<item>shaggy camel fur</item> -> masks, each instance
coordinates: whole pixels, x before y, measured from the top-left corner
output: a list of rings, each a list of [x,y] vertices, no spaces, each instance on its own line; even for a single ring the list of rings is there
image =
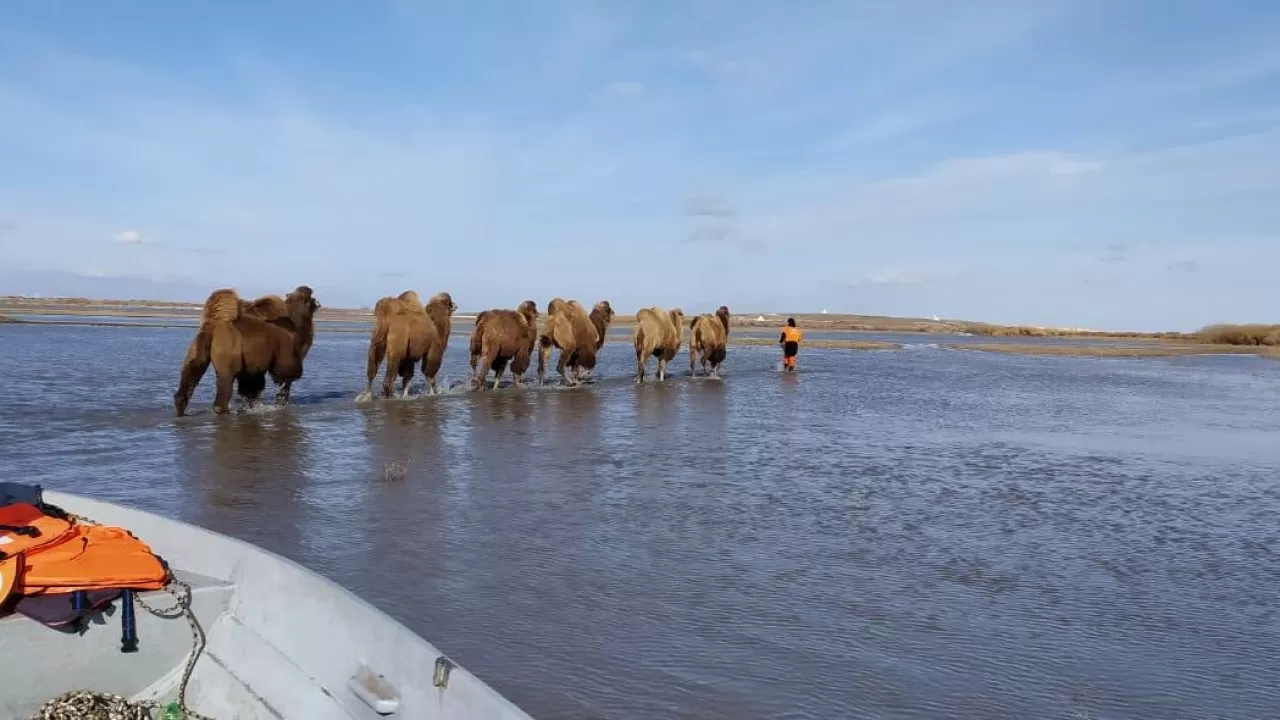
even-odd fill
[[[608,328],[614,317],[615,313],[608,300],[603,300],[595,304],[590,314],[590,319],[597,333],[596,347],[597,353],[605,343]]]
[[[416,365],[420,360],[430,393],[437,392],[436,378],[447,343],[450,317],[455,307],[447,293],[437,294],[427,306],[422,305],[416,291],[407,290],[395,297],[388,296],[379,299],[374,308],[374,321],[367,357],[366,389],[356,400],[361,401],[372,399],[373,381],[385,357],[386,367],[383,384],[383,397],[391,397],[396,375],[402,379],[402,396],[408,396]],[[443,313],[445,330],[441,332],[438,318]]]
[[[523,386],[523,377],[528,368],[536,346],[538,335],[537,321],[538,311],[535,301],[527,300],[520,304],[517,310],[497,309],[483,311],[477,316],[476,325],[470,340],[470,364],[472,371],[472,386],[482,390],[490,368],[494,371],[493,389],[498,389],[502,375],[510,362],[514,384],[518,387]]]
[[[303,285],[298,287],[284,298],[274,295],[265,296],[250,302],[241,300],[241,307],[243,312],[279,326],[297,335],[300,356],[304,361],[313,343],[315,331],[314,316],[321,306],[310,287]]]
[[[728,307],[721,305],[715,314],[702,314],[694,317],[690,324],[689,361],[691,375],[696,376],[695,355],[700,354],[700,361],[704,375],[718,377],[718,368],[725,358],[730,325],[730,313]]]
[[[665,372],[667,364],[678,352],[682,341],[684,313],[679,308],[666,311],[657,307],[640,309],[636,315],[636,326],[633,337],[633,344],[636,354],[637,368],[636,383],[642,382],[645,374],[645,367],[648,357],[653,356],[658,358],[657,376],[658,380],[665,380]]]
[[[596,361],[597,334],[589,316],[581,304],[574,300],[567,301],[558,297],[548,302],[546,323],[540,338],[540,346],[538,368],[539,383],[545,383],[546,366],[551,354],[553,346],[561,350],[557,364],[557,370],[565,384],[576,385],[581,381],[582,372],[594,370]],[[566,368],[571,369],[572,376],[566,375]]]
[[[308,294],[290,293],[288,300],[268,296],[253,302],[242,301],[233,289],[219,289],[210,294],[203,307],[200,325],[184,359],[178,388],[173,397],[177,416],[184,416],[192,393],[212,363],[218,384],[213,405],[214,413],[221,414],[228,412],[233,380],[240,395],[255,404],[265,387],[268,373],[279,388],[275,400],[277,406],[288,403],[292,383],[303,375],[304,346],[308,349],[312,339],[307,332],[294,331],[299,327],[313,329],[312,315],[319,304]],[[282,322],[266,321],[261,315],[269,315]]]

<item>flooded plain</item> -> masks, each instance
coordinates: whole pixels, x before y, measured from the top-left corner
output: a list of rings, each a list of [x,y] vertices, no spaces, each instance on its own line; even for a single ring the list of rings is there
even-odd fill
[[[454,388],[443,396],[358,404],[367,337],[356,333],[320,332],[289,409],[213,417],[211,373],[192,400],[192,417],[174,419],[169,405],[190,328],[0,326],[0,464],[7,476],[164,512],[279,552],[355,591],[411,627],[537,718],[1264,718],[1280,708],[1280,544],[1280,362],[1245,356],[1147,359],[1036,357],[937,349],[927,337],[895,351],[802,350],[798,376],[780,375],[773,348],[731,347],[722,382],[689,378],[684,356],[666,384],[633,385],[629,347],[608,344],[594,385],[464,393],[466,336],[454,333],[441,377]]]

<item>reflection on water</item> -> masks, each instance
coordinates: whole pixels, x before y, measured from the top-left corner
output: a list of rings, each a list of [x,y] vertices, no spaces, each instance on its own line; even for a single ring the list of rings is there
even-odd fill
[[[282,553],[356,591],[413,628],[538,717],[872,718],[1263,718],[1280,705],[1278,606],[1280,575],[1275,518],[1280,511],[1280,364],[1253,358],[1100,359],[1025,357],[928,349],[867,353],[806,349],[797,376],[780,374],[774,348],[731,348],[722,381],[689,378],[679,366],[666,383],[633,384],[634,359],[626,346],[606,345],[593,384],[583,388],[536,387],[356,404],[367,337],[321,334],[290,408],[212,417],[209,379],[192,400],[198,416],[174,420],[168,405],[190,330],[13,326],[0,329],[0,462],[14,476],[167,513]],[[465,335],[458,335],[441,374],[453,384],[466,377]],[[55,357],[95,356],[70,383]]]

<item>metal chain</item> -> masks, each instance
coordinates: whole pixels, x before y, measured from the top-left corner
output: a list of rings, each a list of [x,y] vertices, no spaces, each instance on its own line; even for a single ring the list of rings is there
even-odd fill
[[[164,708],[158,701],[132,701],[112,693],[77,690],[65,693],[46,702],[29,720],[153,720],[152,711]],[[185,616],[192,631],[193,647],[189,655],[178,687],[177,704],[184,717],[193,720],[214,720],[192,710],[186,704],[186,691],[197,661],[205,646],[206,638],[191,607],[192,593],[190,585],[176,578],[170,570],[169,580],[164,589],[175,599],[173,607],[157,609],[135,594],[135,602],[153,615],[165,619],[173,619],[180,615]],[[67,516],[77,522],[93,525],[102,525],[88,518],[68,512]]]

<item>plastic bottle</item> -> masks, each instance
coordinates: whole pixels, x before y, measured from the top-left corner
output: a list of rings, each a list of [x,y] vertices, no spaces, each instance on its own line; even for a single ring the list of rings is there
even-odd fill
[[[165,708],[163,713],[162,720],[184,720],[185,714],[177,702],[170,702]]]

